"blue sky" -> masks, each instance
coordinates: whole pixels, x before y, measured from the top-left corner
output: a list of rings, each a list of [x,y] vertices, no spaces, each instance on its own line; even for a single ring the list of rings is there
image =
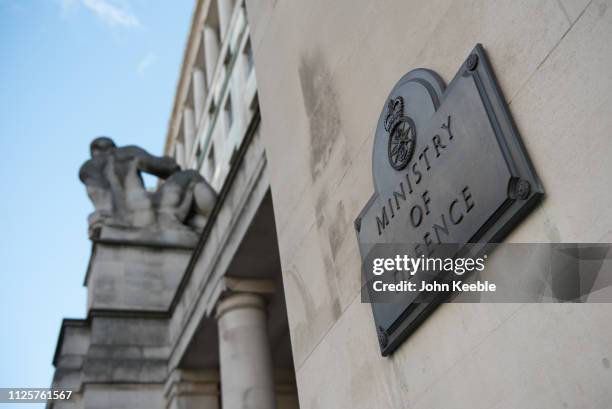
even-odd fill
[[[85,317],[86,290],[82,285],[90,250],[86,229],[86,218],[92,207],[77,176],[79,165],[88,158],[88,143],[97,135],[111,135],[119,145],[138,144],[155,153],[161,153],[194,2],[190,0],[157,1],[144,0],[0,0],[0,169],[2,194],[0,200],[0,387],[48,387],[53,371],[51,361],[62,317]]]

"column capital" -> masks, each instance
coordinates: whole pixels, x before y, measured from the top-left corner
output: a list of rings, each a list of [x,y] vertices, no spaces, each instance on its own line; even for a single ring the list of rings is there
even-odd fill
[[[215,284],[210,298],[206,305],[206,315],[209,317],[215,317],[216,311],[222,300],[236,294],[254,294],[259,295],[267,299],[276,292],[276,284],[273,280],[267,279],[252,279],[224,276]]]
[[[259,309],[265,312],[266,310],[266,304],[265,300],[261,295],[253,293],[234,293],[221,299],[217,304],[216,311],[216,318],[218,319],[226,313],[235,309],[248,308]]]

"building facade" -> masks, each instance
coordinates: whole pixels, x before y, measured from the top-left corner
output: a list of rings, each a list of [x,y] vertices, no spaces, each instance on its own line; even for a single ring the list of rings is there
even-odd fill
[[[610,1],[350,1],[266,2],[246,0],[255,59],[266,152],[271,170],[271,185],[301,408],[604,408],[612,406],[610,359],[612,333],[606,318],[612,310],[610,304],[443,304],[389,357],[381,358],[370,306],[360,301],[360,260],[353,222],[373,192],[372,161],[375,126],[390,90],[405,73],[416,68],[433,69],[448,84],[477,42],[483,44],[517,127],[547,194],[542,202],[505,240],[509,242],[610,242],[612,192],[606,185],[611,172],[610,108],[612,104],[611,54],[608,43],[612,33],[612,10]]]
[[[90,219],[92,254],[84,283],[88,290],[87,318],[63,321],[54,361],[56,370],[52,386],[75,391],[71,400],[50,402],[48,407],[93,408],[298,408],[298,402],[270,189],[269,170],[262,141],[255,71],[244,2],[237,0],[212,0],[196,2],[170,121],[164,156],[157,157],[135,147],[117,147],[107,137],[92,141],[92,158],[81,168],[81,177],[96,208]],[[160,177],[157,191],[146,192],[139,175],[148,172]]]
[[[482,43],[524,145],[545,189],[545,197],[504,239],[513,243],[609,243],[612,238],[612,193],[606,182],[612,172],[609,108],[612,104],[611,52],[608,43],[612,35],[612,3],[606,0],[478,1],[314,1],[204,0],[196,2],[163,154],[185,169],[195,170],[215,192],[215,200],[201,214],[206,221],[188,234],[158,224],[123,227],[119,233],[107,221],[92,230],[92,255],[85,282],[88,289],[88,318],[64,321],[56,353],[54,387],[75,389],[75,400],[51,403],[50,407],[121,408],[303,408],[611,408],[612,327],[608,323],[612,307],[609,303],[571,304],[502,303],[496,304],[442,303],[391,355],[383,357],[370,304],[362,302],[361,257],[355,221],[374,191],[373,164],[374,136],[390,90],[403,75],[416,68],[431,68],[448,85],[476,43]]]

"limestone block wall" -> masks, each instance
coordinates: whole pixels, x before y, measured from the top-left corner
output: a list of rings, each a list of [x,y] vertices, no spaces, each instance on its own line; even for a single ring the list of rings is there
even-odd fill
[[[56,369],[53,380],[53,387],[59,389],[68,389],[74,391],[74,396],[68,401],[56,401],[48,403],[47,407],[51,409],[76,408],[128,408],[132,409],[141,408],[153,409],[166,407],[163,397],[163,389],[168,373],[167,363],[169,351],[166,319],[136,317],[106,317],[96,316],[86,320],[64,320],[54,362]]]
[[[612,70],[612,2],[607,0],[423,1],[318,0],[297,2],[247,0],[267,155],[301,408],[561,408],[607,408],[612,406],[612,327],[609,323],[612,305],[444,304],[389,359],[380,356],[369,305],[359,302],[359,254],[352,222],[373,191],[371,165],[373,131],[389,90],[405,72],[420,67],[435,69],[448,83],[477,41],[485,47],[518,128],[548,196],[507,240],[518,242],[610,242],[612,238],[611,142]]]

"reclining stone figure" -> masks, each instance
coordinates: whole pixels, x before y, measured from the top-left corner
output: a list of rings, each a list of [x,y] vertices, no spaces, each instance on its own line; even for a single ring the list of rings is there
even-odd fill
[[[82,165],[79,172],[79,178],[86,186],[87,192],[96,210],[89,216],[90,235],[96,229],[105,225],[125,228],[168,229],[187,229],[201,231],[214,205],[216,198],[216,192],[196,170],[181,170],[175,160],[169,157],[157,157],[136,146],[117,147],[112,139],[105,137],[97,137],[90,144],[91,158]],[[147,191],[142,178],[142,172],[156,176],[162,181],[156,191]]]

